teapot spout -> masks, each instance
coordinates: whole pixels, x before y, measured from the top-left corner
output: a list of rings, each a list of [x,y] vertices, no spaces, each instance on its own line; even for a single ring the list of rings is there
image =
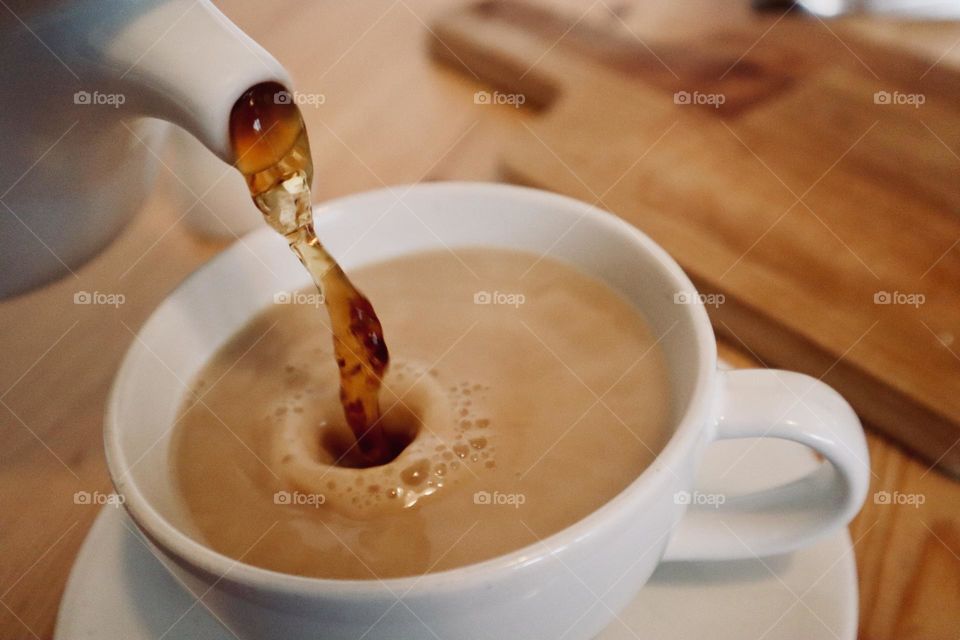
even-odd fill
[[[277,60],[225,16],[207,0],[163,0],[147,4],[146,10],[139,12],[104,39],[101,62],[111,69],[118,88],[128,99],[127,109],[139,114],[168,120],[188,131],[226,163],[235,164],[228,129],[230,111],[237,99],[250,87],[261,82],[274,81],[289,87],[289,76]]]

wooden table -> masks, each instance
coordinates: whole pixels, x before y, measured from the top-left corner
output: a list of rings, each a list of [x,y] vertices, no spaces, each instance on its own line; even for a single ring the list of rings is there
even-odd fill
[[[35,293],[0,304],[0,431],[4,442],[0,460],[0,638],[51,637],[63,587],[77,550],[97,513],[97,507],[73,503],[75,491],[110,491],[101,444],[101,422],[106,394],[121,357],[150,311],[189,273],[227,245],[227,241],[199,239],[179,221],[183,212],[174,205],[179,179],[163,169],[157,188],[142,212],[105,254],[70,277]],[[301,91],[324,93],[324,106],[305,110],[316,162],[318,200],[391,184],[441,179],[498,180],[497,149],[509,121],[530,116],[524,110],[473,104],[474,84],[429,62],[424,51],[425,25],[450,5],[439,0],[299,3],[292,0],[254,3],[223,0],[221,8],[290,68]],[[873,474],[870,499],[851,527],[860,575],[861,637],[876,640],[911,638],[957,638],[960,628],[960,487],[872,433],[869,437]],[[960,64],[960,31],[956,26],[931,24],[906,27],[850,21],[832,27],[842,34],[847,29],[920,51],[939,64]],[[638,28],[655,29],[669,24],[673,2],[661,0],[621,14]],[[730,0],[684,0],[702,5],[705,20],[750,19],[747,10]],[[123,293],[127,302],[117,308],[73,305],[75,291]],[[871,496],[878,491],[923,498],[920,506],[875,503]],[[763,366],[737,344],[721,345],[724,356],[741,366]],[[588,14],[610,15],[603,2],[596,2]]]

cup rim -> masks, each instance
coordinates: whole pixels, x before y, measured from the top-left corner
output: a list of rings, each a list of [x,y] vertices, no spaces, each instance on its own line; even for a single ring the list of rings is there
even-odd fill
[[[668,441],[654,459],[623,490],[594,511],[565,528],[538,541],[505,554],[471,564],[425,574],[387,578],[343,579],[310,577],[284,573],[244,563],[217,552],[174,526],[150,504],[129,473],[120,440],[123,427],[117,419],[125,379],[129,376],[136,339],[128,349],[114,379],[106,405],[104,421],[104,441],[108,472],[118,492],[124,496],[124,507],[145,536],[166,553],[222,581],[272,592],[304,596],[363,598],[385,589],[409,596],[434,592],[449,593],[488,583],[498,575],[537,564],[604,528],[614,526],[629,511],[628,504],[644,500],[665,473],[675,474],[706,423],[711,406],[711,391],[717,359],[715,338],[705,309],[700,305],[681,305],[681,311],[690,314],[697,347],[697,365],[693,392]],[[349,209],[362,201],[402,192],[454,193],[464,198],[505,196],[512,199],[549,203],[579,213],[582,221],[628,236],[641,249],[655,259],[665,278],[670,278],[677,292],[697,295],[694,285],[672,257],[643,232],[613,214],[588,203],[564,195],[528,187],[488,182],[450,182],[397,185],[344,196],[314,205],[314,216],[327,209],[336,209],[340,215],[349,215]],[[267,227],[250,232],[191,273],[154,309],[137,333],[137,338],[178,293],[216,264],[237,259],[246,250],[243,243],[254,236],[276,233]],[[323,215],[338,215],[330,210]],[[337,224],[332,219],[324,224]]]

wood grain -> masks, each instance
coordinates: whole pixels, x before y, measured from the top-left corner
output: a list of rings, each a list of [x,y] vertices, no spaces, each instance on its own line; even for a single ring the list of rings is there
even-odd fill
[[[681,40],[662,33],[648,43],[620,22],[596,24],[535,4],[487,0],[438,21],[432,51],[437,59],[486,81],[502,92],[531,93],[544,114],[517,127],[504,153],[504,167],[513,180],[571,194],[614,211],[651,235],[678,259],[703,292],[723,295],[727,303],[710,309],[717,332],[740,340],[772,363],[822,377],[841,391],[878,428],[954,474],[960,474],[960,448],[951,448],[960,436],[960,354],[950,346],[960,328],[960,252],[953,251],[960,234],[958,160],[948,145],[960,141],[960,72],[850,35],[840,36],[816,20],[797,18],[752,22]],[[878,92],[924,100],[916,106],[875,103]]]
[[[105,254],[73,275],[41,291],[0,303],[0,434],[3,445],[0,454],[0,638],[51,638],[57,609],[72,561],[97,511],[95,507],[73,504],[74,491],[109,491],[100,434],[104,399],[121,356],[150,312],[182,278],[228,244],[194,237],[180,219],[177,177],[164,169],[154,194],[139,216]],[[300,90],[325,93],[325,106],[305,112],[314,148],[318,199],[424,179],[501,179],[498,157],[522,121],[529,124],[537,116],[529,110],[475,105],[476,79],[435,67],[425,55],[426,26],[451,9],[451,3],[438,0],[304,3],[282,0],[250,4],[233,0],[219,3],[226,13],[275,54],[292,72]],[[869,503],[852,526],[860,575],[862,638],[872,640],[956,638],[960,627],[960,512],[960,487],[880,436],[869,435],[875,477],[872,489],[926,496],[920,509]],[[631,7],[616,4],[620,17],[643,39],[666,33],[698,37],[699,30],[729,27],[756,20],[742,3],[696,0],[675,3],[661,0]],[[903,30],[856,21],[844,25],[877,42],[911,47],[932,63],[960,38],[955,26],[923,25]],[[124,293],[128,300],[117,309],[73,306],[73,294],[79,290]],[[742,366],[756,366],[756,360],[733,338],[723,352]],[[610,12],[597,3],[583,18],[601,25],[612,20]],[[693,8],[703,16],[702,25],[676,19]],[[565,8],[583,13],[582,3],[569,1]],[[942,61],[960,61],[960,46]]]

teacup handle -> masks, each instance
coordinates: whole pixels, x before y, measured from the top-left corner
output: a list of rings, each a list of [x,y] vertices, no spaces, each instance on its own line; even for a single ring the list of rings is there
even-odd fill
[[[765,369],[720,371],[714,440],[760,437],[782,438],[805,444],[827,460],[806,476],[778,487],[725,499],[718,507],[690,507],[674,532],[664,556],[664,560],[728,560],[760,557],[789,552],[807,546],[847,524],[860,509],[868,489],[870,473],[868,452],[861,423],[848,403],[833,389],[819,380],[799,373]]]

